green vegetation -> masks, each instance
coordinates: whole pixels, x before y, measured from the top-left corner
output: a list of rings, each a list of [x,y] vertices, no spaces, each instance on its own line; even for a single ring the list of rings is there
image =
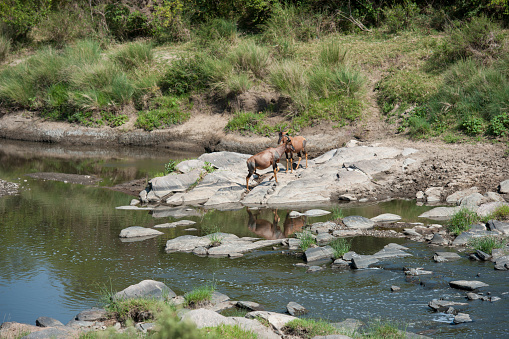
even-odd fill
[[[141,298],[135,298],[131,299],[126,299],[114,300],[104,307],[113,318],[125,324],[129,322],[139,322],[147,320],[154,319],[155,314],[170,306],[163,301],[157,299]]]
[[[467,208],[462,208],[452,216],[447,225],[448,231],[456,235],[458,235],[463,232],[468,231],[471,227],[471,225],[479,221],[480,219],[476,212],[472,211]]]
[[[239,325],[225,325],[223,324],[216,327],[210,328],[203,328],[202,331],[206,333],[205,338],[213,338],[238,339],[238,338],[255,339],[259,337],[256,334],[250,331],[243,330]],[[171,337],[165,337],[168,338],[173,338]]]
[[[489,254],[492,254],[493,249],[502,248],[506,246],[509,240],[506,238],[495,236],[484,236],[486,237],[473,238],[468,241],[468,246],[475,250],[479,250]]]
[[[397,323],[389,321],[385,321],[378,319],[370,322],[366,330],[362,333],[362,338],[368,338],[377,339],[381,338],[388,339],[404,339],[408,337],[406,332],[399,330]]]
[[[212,111],[230,112],[231,117],[225,131],[272,135],[282,127],[296,130],[326,122],[337,128],[351,124],[362,124],[374,104],[399,131],[417,139],[439,137],[449,143],[489,139],[506,140],[509,136],[509,117],[507,109],[509,80],[509,66],[507,30],[509,7],[507,1],[463,2],[427,4],[413,1],[378,3],[371,1],[351,2],[240,0],[232,7],[230,1],[156,1],[148,8],[138,1],[87,1],[41,0],[33,2],[6,0],[0,4],[0,107],[10,111],[22,109],[44,118],[97,127],[103,126],[120,127],[133,118],[131,126],[149,131],[183,123],[190,118],[193,102],[208,105]],[[241,100],[256,101],[266,93],[276,99],[254,108],[245,109]],[[375,89],[376,103],[370,102],[371,88]]]
[[[332,220],[340,220],[344,218],[345,217],[343,211],[338,207],[333,207],[332,210]]]
[[[509,206],[505,205],[503,205],[498,207],[487,217],[490,219],[502,220],[506,220],[509,219]]]
[[[283,327],[283,331],[288,335],[303,338],[312,338],[316,336],[323,336],[335,334],[347,334],[334,327],[329,323],[323,320],[303,319],[297,319],[289,322]]]
[[[336,259],[341,257],[350,250],[351,246],[350,242],[343,238],[336,238],[338,239],[334,239],[330,244],[329,242],[329,246],[333,248],[334,252],[334,258]]]
[[[215,283],[211,283],[200,286],[185,294],[184,297],[187,305],[191,307],[197,307],[202,304],[210,302],[212,295],[216,289]]]
[[[310,231],[304,231],[302,232],[297,232],[295,233],[296,237],[300,240],[300,246],[303,251],[306,251],[311,245],[316,244],[316,240],[315,238]]]

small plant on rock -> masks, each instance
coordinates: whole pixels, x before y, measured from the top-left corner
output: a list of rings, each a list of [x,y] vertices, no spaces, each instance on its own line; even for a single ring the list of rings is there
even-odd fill
[[[216,289],[216,286],[214,282],[197,287],[188,293],[184,295],[185,300],[187,305],[192,308],[196,308],[202,305],[209,303],[211,300],[212,296]]]
[[[341,257],[350,250],[351,244],[351,243],[344,238],[338,238],[329,243],[329,246],[333,248],[334,252],[334,258],[336,259]]]
[[[286,335],[302,338],[312,338],[316,336],[325,336],[335,334],[341,334],[340,330],[336,328],[329,323],[323,320],[303,319],[298,319],[288,322],[283,329]]]
[[[486,237],[473,238],[468,241],[468,246],[475,250],[479,250],[488,254],[492,254],[493,249],[506,247],[509,239],[496,236],[484,236]]]
[[[471,227],[471,225],[479,221],[479,217],[476,213],[472,211],[467,208],[461,208],[458,212],[454,214],[450,220],[448,226],[447,224],[447,228],[452,234],[458,235],[463,232],[468,231]]]
[[[339,207],[334,207],[332,210],[332,220],[344,219],[343,218],[345,217],[343,213],[342,209],[338,208]]]
[[[306,251],[311,245],[316,244],[316,239],[315,239],[310,231],[305,231],[301,232],[295,233],[297,238],[300,240],[300,246],[303,251]]]

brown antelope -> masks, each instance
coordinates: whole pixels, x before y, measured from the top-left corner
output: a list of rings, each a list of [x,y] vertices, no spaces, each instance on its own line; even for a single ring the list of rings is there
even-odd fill
[[[289,138],[294,150],[289,150],[285,151],[287,162],[286,167],[286,171],[288,171],[288,159],[290,153],[290,163],[291,173],[293,173],[293,153],[296,152],[299,158],[298,163],[296,169],[298,169],[302,158],[301,152],[305,154],[306,162],[306,169],[308,166],[308,156],[306,148],[306,144],[307,142],[305,138],[301,136],[292,137],[288,136],[287,132],[279,132],[279,137],[278,144],[280,144],[285,136]]]
[[[273,148],[269,148],[250,157],[247,161],[247,165],[249,173],[246,177],[246,187],[249,192],[249,179],[253,173],[259,176],[256,172],[257,169],[265,169],[272,165],[273,169],[274,177],[277,184],[277,174],[276,174],[279,170],[277,163],[280,161],[283,154],[288,151],[295,150],[292,145],[289,137],[285,137],[287,138],[283,138],[283,143],[279,142],[279,146]]]

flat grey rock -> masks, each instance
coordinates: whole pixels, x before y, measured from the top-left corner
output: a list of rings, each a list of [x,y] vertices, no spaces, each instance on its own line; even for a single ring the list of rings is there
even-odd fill
[[[331,260],[334,256],[334,251],[330,246],[326,246],[324,247],[320,247],[310,248],[305,251],[305,257],[307,262],[312,262],[326,260]]]
[[[461,258],[461,256],[454,252],[436,252],[433,258],[435,262],[445,262],[453,260],[456,260]]]
[[[509,223],[495,220],[490,220],[487,225],[488,227],[491,231],[495,231],[503,235],[509,235]]]
[[[253,311],[246,314],[246,318],[255,319],[259,317],[265,320],[277,330],[280,331],[290,321],[298,319],[296,317],[279,313],[274,312],[262,311]]]
[[[455,207],[437,207],[430,210],[419,215],[419,218],[425,218],[437,220],[447,220],[449,219],[463,207],[457,206]]]
[[[90,308],[92,309],[85,310],[76,315],[75,319],[79,321],[102,321],[107,319],[108,317],[108,313],[105,309],[101,308]]]
[[[188,226],[192,225],[196,223],[195,221],[187,220],[180,220],[175,222],[156,225],[155,224],[154,228],[173,228],[179,226]]]
[[[478,187],[472,187],[467,189],[458,191],[446,197],[446,202],[450,204],[459,205],[461,199],[474,193],[479,193],[479,191]]]
[[[488,215],[492,213],[498,208],[501,206],[509,206],[508,202],[502,201],[504,202],[498,201],[494,201],[496,202],[490,202],[482,204],[481,204],[477,210],[477,214],[482,217],[488,216]]]
[[[165,249],[166,253],[179,252],[192,252],[195,248],[200,247],[210,247],[211,243],[210,239],[205,237],[201,237],[190,235],[185,235],[167,241]]]
[[[23,337],[23,338],[28,339],[64,339],[71,338],[78,335],[77,331],[75,329],[64,326],[60,326],[58,327],[49,327],[39,331],[33,332]]]
[[[164,234],[164,233],[153,229],[141,227],[142,226],[132,226],[121,230],[119,237],[122,238],[131,238],[144,237],[155,236]]]
[[[240,308],[246,309],[250,311],[254,311],[261,310],[261,306],[258,303],[250,301],[238,301],[236,305]]]
[[[453,322],[456,324],[471,322],[472,322],[472,320],[468,314],[462,313],[458,313],[454,318]]]
[[[397,221],[401,219],[401,216],[394,214],[388,213],[384,213],[370,219],[375,222],[392,222]]]
[[[490,285],[480,281],[477,281],[458,280],[456,280],[458,281],[452,281],[448,283],[451,287],[459,289],[472,291],[482,287],[486,287]]]
[[[313,209],[305,212],[304,215],[308,217],[316,217],[330,214],[332,212],[318,209]]]
[[[353,229],[368,229],[373,228],[375,223],[371,220],[367,218],[360,216],[347,216],[342,220],[346,227]]]
[[[359,257],[353,257],[352,260],[352,267],[355,269],[363,269],[367,268],[371,265],[376,263],[379,261],[376,257],[368,255],[362,255]]]

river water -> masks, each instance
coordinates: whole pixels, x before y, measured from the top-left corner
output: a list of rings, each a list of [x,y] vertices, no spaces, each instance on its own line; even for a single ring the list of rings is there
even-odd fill
[[[258,219],[267,221],[264,226],[253,227],[248,210],[223,211],[196,209],[196,215],[185,218],[196,222],[197,231],[185,231],[186,227],[163,229],[164,235],[140,242],[122,242],[118,236],[121,230],[130,226],[151,227],[158,224],[176,221],[173,217],[157,217],[149,211],[120,210],[115,207],[128,205],[133,197],[105,187],[135,179],[148,178],[163,170],[169,159],[193,158],[199,155],[156,150],[126,148],[114,150],[65,148],[55,145],[0,141],[0,179],[20,183],[19,195],[0,197],[0,322],[13,321],[34,324],[38,316],[48,316],[66,323],[83,309],[103,305],[100,298],[108,292],[118,291],[146,279],[162,281],[180,295],[206,283],[215,282],[218,290],[236,300],[256,301],[271,311],[284,312],[287,302],[294,301],[310,310],[306,317],[326,319],[333,322],[354,318],[367,322],[376,319],[395,322],[408,331],[423,333],[434,338],[508,338],[507,313],[509,306],[509,274],[493,270],[493,263],[471,262],[463,252],[462,259],[449,263],[434,263],[432,257],[437,248],[400,238],[382,239],[367,237],[352,237],[352,250],[362,254],[372,254],[393,241],[408,247],[412,257],[387,260],[381,263],[382,268],[362,270],[334,270],[329,268],[315,273],[306,273],[306,269],[294,265],[304,261],[295,256],[285,254],[282,248],[268,248],[249,253],[238,259],[200,257],[183,253],[165,254],[164,249],[167,240],[185,234],[201,235],[201,228],[219,227],[222,231],[244,236],[283,237],[301,225],[287,218],[288,210],[265,210],[251,211]],[[475,321],[467,324],[451,325],[451,317],[431,310],[426,304],[435,297],[465,302],[465,292],[450,288],[447,281],[478,279],[491,285],[483,290],[503,299],[497,302],[471,301],[461,309]],[[382,213],[401,214],[403,221],[433,223],[416,217],[430,207],[417,206],[414,201],[393,201],[375,204],[355,205],[337,205],[345,215],[359,215],[373,217]],[[97,187],[30,178],[27,173],[52,172],[73,174],[96,175],[104,179]],[[421,267],[434,272],[432,276],[410,281],[405,278],[402,267]],[[330,216],[304,219],[308,223],[330,220]],[[391,285],[401,286],[401,291],[390,292]],[[320,207],[331,211],[334,205]],[[274,226],[274,213],[280,217]]]

